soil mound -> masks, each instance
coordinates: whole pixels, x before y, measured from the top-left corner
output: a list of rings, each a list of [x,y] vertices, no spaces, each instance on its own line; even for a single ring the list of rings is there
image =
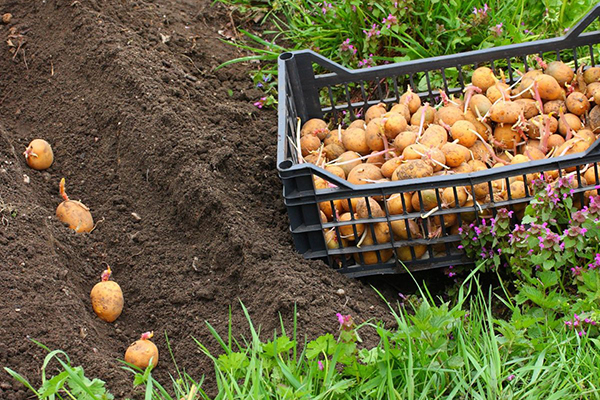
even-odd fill
[[[260,95],[250,81],[246,67],[234,66],[213,72],[215,66],[238,55],[235,49],[219,40],[230,19],[227,10],[208,1],[176,0],[142,1],[99,0],[33,1],[4,1],[0,11],[14,15],[9,25],[0,25],[0,299],[0,362],[37,382],[45,352],[28,339],[35,339],[54,349],[64,349],[90,376],[102,378],[116,397],[134,396],[131,376],[119,367],[126,347],[144,331],[155,330],[155,341],[163,353],[156,375],[166,383],[174,368],[167,351],[163,332],[168,333],[177,363],[195,377],[213,374],[212,364],[198,352],[191,335],[219,352],[203,321],[208,321],[220,332],[226,333],[228,307],[233,306],[233,321],[240,334],[246,326],[238,302],[243,301],[255,322],[267,336],[278,327],[278,314],[289,323],[296,303],[301,334],[311,337],[337,329],[336,312],[353,315],[356,321],[387,316],[386,306],[366,284],[343,277],[320,262],[309,262],[293,252],[276,166],[276,112],[258,110],[252,104]],[[104,323],[93,314],[88,295],[107,263],[113,268],[113,279],[122,285],[126,307],[115,324]],[[59,201],[58,182],[65,176],[70,197],[82,200],[91,210],[98,227],[90,235],[77,235],[57,221],[54,214]],[[52,143],[56,162],[44,173],[27,168],[22,153],[31,139],[40,137]],[[25,390],[3,372],[0,376],[0,398],[25,399]]]

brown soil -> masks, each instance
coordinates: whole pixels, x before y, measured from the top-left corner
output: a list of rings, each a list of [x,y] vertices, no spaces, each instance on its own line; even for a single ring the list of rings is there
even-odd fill
[[[232,307],[235,333],[243,334],[247,326],[238,302],[246,304],[254,322],[268,336],[279,326],[278,315],[289,325],[296,303],[300,334],[310,337],[337,330],[336,313],[352,314],[356,320],[389,319],[386,306],[366,282],[347,279],[318,261],[307,261],[293,251],[275,160],[276,111],[259,110],[251,104],[261,95],[247,75],[251,66],[238,65],[214,71],[215,66],[239,55],[235,48],[220,41],[219,30],[230,30],[228,10],[219,4],[194,0],[74,0],[19,1],[4,0],[0,12],[14,15],[9,25],[0,25],[0,300],[0,365],[12,368],[39,384],[39,369],[46,352],[28,339],[37,339],[52,349],[65,349],[75,365],[83,365],[88,376],[102,378],[116,398],[140,396],[132,386],[132,376],[119,367],[126,347],[144,331],[153,330],[162,358],[155,375],[166,384],[175,372],[163,335],[168,333],[176,360],[195,378],[207,374],[206,389],[214,391],[213,366],[199,351],[191,336],[219,351],[205,324],[205,320],[226,335],[228,308]],[[97,319],[91,308],[88,294],[108,262],[114,271],[113,279],[121,284],[126,301],[124,312],[113,325]],[[90,234],[78,235],[61,224],[53,215],[59,202],[58,182],[64,176],[71,199],[81,199],[91,210],[98,227]],[[22,153],[31,139],[39,137],[48,140],[54,148],[55,163],[44,173],[27,168]],[[0,375],[0,399],[26,399],[23,387],[2,371]]]

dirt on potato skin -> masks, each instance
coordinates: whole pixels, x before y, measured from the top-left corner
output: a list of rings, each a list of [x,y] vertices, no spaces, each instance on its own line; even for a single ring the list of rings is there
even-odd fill
[[[153,330],[162,357],[154,375],[166,385],[175,371],[164,340],[167,332],[177,363],[196,379],[206,374],[205,389],[214,393],[213,365],[201,354],[192,336],[218,354],[220,350],[204,322],[226,334],[230,306],[236,335],[245,333],[248,326],[238,303],[243,302],[255,323],[268,338],[279,325],[279,314],[289,327],[297,306],[299,334],[312,338],[337,329],[336,313],[351,314],[355,320],[382,319],[392,324],[387,306],[365,282],[346,278],[318,261],[307,261],[294,252],[276,170],[276,111],[258,109],[251,104],[261,95],[248,77],[249,66],[236,65],[215,71],[215,66],[239,55],[233,47],[221,42],[219,30],[228,29],[229,11],[218,3],[190,0],[125,1],[115,0],[52,0],[29,2],[6,0],[0,3],[0,12],[14,15],[9,25],[0,25],[0,267],[0,311],[4,317],[0,329],[0,366],[12,368],[39,385],[39,369],[46,353],[29,339],[36,339],[50,348],[66,350],[74,365],[83,365],[87,376],[103,379],[116,398],[140,398],[140,392],[132,387],[132,376],[120,368],[125,349],[145,331]],[[103,323],[92,311],[89,293],[108,263],[113,270],[113,279],[121,285],[125,299],[124,311],[114,324]],[[54,218],[60,200],[57,183],[65,176],[68,195],[90,207],[97,226],[91,234],[77,235]],[[52,143],[56,162],[46,171],[30,170],[21,154],[31,139],[40,137]],[[0,399],[26,399],[30,394],[3,371],[0,375]],[[376,344],[375,334],[365,331],[366,344]],[[12,48],[6,40],[10,34],[22,35],[11,40]]]

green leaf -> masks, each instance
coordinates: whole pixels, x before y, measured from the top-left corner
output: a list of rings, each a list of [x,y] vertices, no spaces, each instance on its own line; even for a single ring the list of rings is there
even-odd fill
[[[280,336],[276,340],[268,342],[263,346],[263,350],[265,355],[271,357],[275,357],[276,354],[285,353],[292,349],[295,345],[295,342],[290,340],[287,336]]]
[[[57,394],[63,387],[65,382],[69,377],[68,372],[64,371],[59,374],[55,376],[50,379],[45,381],[39,391],[40,393],[40,397],[44,398],[53,395]]]
[[[219,368],[225,371],[230,372],[236,371],[247,367],[249,363],[248,357],[244,353],[238,352],[232,352],[229,354],[223,354],[218,357],[218,362]]]
[[[554,286],[558,284],[558,276],[557,272],[553,271],[543,271],[538,274],[538,277],[544,287],[547,288]],[[546,263],[544,263],[544,268],[546,268]]]
[[[543,261],[543,269],[547,271],[551,270],[555,265],[556,264],[555,260],[548,259],[548,260]]]
[[[332,334],[326,334],[312,341],[307,344],[307,348],[306,355],[308,359],[313,359],[319,356],[319,354],[333,355],[333,354],[338,343],[337,343]]]

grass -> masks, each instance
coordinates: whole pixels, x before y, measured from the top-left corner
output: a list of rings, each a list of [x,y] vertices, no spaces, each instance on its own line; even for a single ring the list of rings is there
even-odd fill
[[[228,61],[219,67],[224,67],[233,63],[254,60],[263,61],[260,68],[252,73],[255,84],[265,90],[265,96],[256,103],[260,108],[275,104],[277,70],[274,63],[279,54],[288,50],[311,49],[348,68],[360,68],[394,62],[398,62],[524,42],[563,35],[597,3],[591,0],[570,1],[566,0],[521,0],[509,1],[491,0],[486,3],[481,0],[450,1],[430,0],[404,0],[384,2],[373,0],[345,0],[334,2],[307,0],[217,0],[237,9],[246,21],[261,15],[261,35],[240,28],[243,38],[238,42],[228,42],[249,53],[249,55]]]
[[[282,320],[280,330],[267,340],[253,324],[247,309],[241,306],[250,328],[250,337],[236,338],[231,321],[225,337],[207,323],[207,327],[222,348],[217,352],[211,351],[200,342],[196,341],[203,354],[212,360],[219,394],[212,398],[202,390],[202,379],[195,380],[175,365],[177,375],[171,378],[170,387],[156,380],[149,369],[143,371],[129,365],[124,367],[134,375],[134,385],[144,387],[145,400],[240,399],[448,399],[600,399],[600,376],[596,373],[600,361],[600,342],[597,337],[581,336],[563,327],[555,330],[545,314],[525,315],[522,309],[506,300],[502,300],[513,316],[509,321],[498,320],[493,313],[492,301],[503,299],[490,290],[482,288],[473,274],[459,289],[454,304],[440,302],[424,289],[404,304],[388,305],[396,325],[390,328],[372,320],[357,326],[349,316],[339,316],[341,324],[337,335],[325,334],[310,342],[297,337],[297,323],[294,318],[292,332],[286,332]],[[85,378],[82,367],[72,368],[65,352],[50,350],[42,367],[42,386],[37,390],[23,377],[10,369],[4,368],[40,399],[112,399],[102,381]],[[372,348],[361,346],[360,331],[373,329],[380,338],[378,345]],[[45,371],[54,359],[63,368],[61,373],[48,378]]]

